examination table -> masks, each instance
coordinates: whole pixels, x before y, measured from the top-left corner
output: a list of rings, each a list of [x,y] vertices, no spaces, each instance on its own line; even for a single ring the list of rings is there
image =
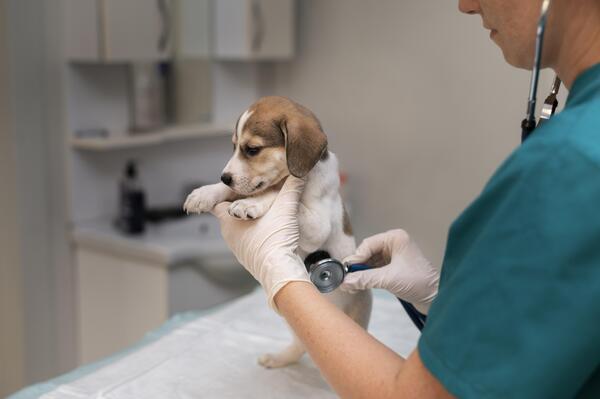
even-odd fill
[[[278,351],[290,342],[291,334],[285,322],[268,307],[262,290],[258,289],[248,295],[208,312],[178,314],[158,329],[149,333],[136,345],[99,362],[81,367],[69,373],[49,381],[28,387],[9,397],[11,399],[50,398],[230,398],[336,398],[335,394],[323,379],[307,354],[295,365],[280,369],[267,370],[257,364],[257,357],[263,353]],[[401,355],[406,356],[415,348],[419,333],[398,301],[388,293],[376,290],[369,332]]]

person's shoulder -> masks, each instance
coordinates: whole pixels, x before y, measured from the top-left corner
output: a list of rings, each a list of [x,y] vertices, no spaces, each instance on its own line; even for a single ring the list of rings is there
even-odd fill
[[[591,167],[600,167],[600,95],[585,102],[567,108],[547,122],[536,131],[530,140],[531,144],[530,152],[535,153],[542,157],[559,154],[570,157],[575,161],[590,163]]]
[[[544,190],[557,189],[562,189],[560,182],[566,182],[578,178],[585,178],[598,175],[600,171],[600,112],[596,115],[590,111],[588,106],[580,109],[568,109],[538,128],[526,142],[515,150],[498,169],[487,184],[483,192],[493,192],[497,194],[499,188],[506,192],[523,187],[533,188],[538,185],[544,185]],[[594,179],[586,183],[600,185],[600,179]],[[554,179],[557,185],[548,184],[548,178]]]
[[[504,174],[515,175],[527,171],[531,172],[538,170],[543,173],[554,165],[560,169],[565,162],[574,164],[591,169],[600,169],[600,98],[580,105],[568,108],[537,128],[527,141],[514,151],[500,170]]]

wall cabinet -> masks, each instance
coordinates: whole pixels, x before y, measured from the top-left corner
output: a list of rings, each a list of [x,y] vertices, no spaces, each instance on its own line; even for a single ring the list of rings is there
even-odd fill
[[[288,59],[293,56],[295,31],[294,10],[295,0],[216,0],[214,4],[214,45],[215,58],[223,60],[267,60]]]
[[[163,60],[170,57],[173,39],[172,12],[173,0],[63,0],[65,4],[65,39],[67,56],[71,61],[110,62]]]
[[[67,56],[71,61],[92,62],[122,62],[167,60],[177,51],[181,57],[205,58],[211,56],[219,60],[231,60],[250,61],[290,59],[294,54],[295,28],[295,0],[62,0],[65,5],[65,39]]]

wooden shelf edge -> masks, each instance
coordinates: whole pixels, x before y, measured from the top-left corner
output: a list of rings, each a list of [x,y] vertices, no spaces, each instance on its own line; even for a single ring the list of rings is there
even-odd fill
[[[225,136],[231,133],[231,129],[222,126],[209,124],[194,124],[190,125],[172,126],[156,131],[132,134],[115,137],[99,138],[71,138],[70,143],[71,147],[77,150],[90,151],[107,151],[155,145],[183,140],[195,139],[211,137]]]

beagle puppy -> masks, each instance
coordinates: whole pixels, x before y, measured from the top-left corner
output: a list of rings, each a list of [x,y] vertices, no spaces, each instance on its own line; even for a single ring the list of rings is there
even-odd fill
[[[184,205],[185,211],[193,213],[209,212],[219,202],[232,201],[228,211],[234,217],[245,220],[260,218],[268,211],[285,179],[290,174],[299,178],[307,178],[298,213],[300,236],[298,255],[304,259],[310,254],[319,250],[327,251],[333,258],[342,259],[353,253],[356,247],[350,223],[339,192],[340,184],[337,157],[327,149],[327,138],[322,129],[320,123],[310,110],[284,97],[271,96],[261,98],[242,114],[238,119],[232,139],[234,153],[224,169],[219,183],[198,188],[189,195]],[[324,295],[366,330],[370,318],[372,299],[371,292],[367,291],[351,294],[337,290]],[[295,336],[293,342],[281,352],[274,354],[265,354],[258,359],[259,364],[268,368],[283,367],[298,361],[305,352],[302,344]]]

